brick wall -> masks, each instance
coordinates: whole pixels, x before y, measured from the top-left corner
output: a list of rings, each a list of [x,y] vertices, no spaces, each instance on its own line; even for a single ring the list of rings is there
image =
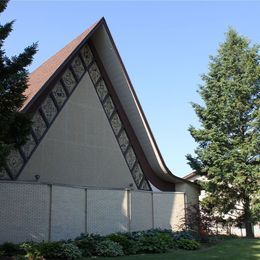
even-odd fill
[[[177,229],[184,216],[184,193],[179,192],[173,193],[139,191],[99,189],[32,183],[4,182],[0,182],[0,244],[7,241],[16,243],[26,241],[56,240],[74,238],[84,232],[92,233],[105,234],[116,232],[121,232],[143,230],[154,228],[168,228]]]

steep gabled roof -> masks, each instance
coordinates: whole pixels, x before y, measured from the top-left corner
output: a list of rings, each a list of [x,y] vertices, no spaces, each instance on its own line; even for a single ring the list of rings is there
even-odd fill
[[[47,60],[40,66],[31,73],[29,77],[28,87],[24,93],[27,98],[23,105],[22,109],[24,109],[32,100],[34,98],[39,94],[41,89],[55,73],[69,56],[72,55],[75,50],[82,42],[84,40],[94,32],[95,28],[101,23],[102,19],[97,22],[87,29],[81,34],[69,43],[54,55]]]
[[[26,112],[35,112],[39,104],[39,100],[43,101],[45,93],[53,87],[57,80],[58,76],[63,72],[66,67],[83,45],[87,42],[95,54],[97,64],[102,72],[104,80],[109,88],[112,99],[116,106],[119,115],[124,124],[127,133],[142,169],[146,177],[152,185],[161,190],[165,190],[174,191],[176,183],[186,183],[196,186],[196,185],[186,180],[173,175],[165,164],[157,145],[145,116],[120,56],[104,18],[103,18],[85,31],[61,50],[45,62],[38,68],[30,74],[29,83],[29,87],[26,92],[27,99],[22,109]]]

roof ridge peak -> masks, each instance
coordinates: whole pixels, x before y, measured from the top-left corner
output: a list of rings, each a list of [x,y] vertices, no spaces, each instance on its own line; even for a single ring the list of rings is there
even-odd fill
[[[103,17],[100,19],[85,30],[82,33],[72,40],[61,49],[54,54],[45,61],[38,67],[30,73],[28,81],[28,87],[23,94],[27,97],[21,109],[22,111],[37,94],[54,73],[56,72],[63,63],[72,53],[83,40],[102,22],[105,22],[105,18]]]

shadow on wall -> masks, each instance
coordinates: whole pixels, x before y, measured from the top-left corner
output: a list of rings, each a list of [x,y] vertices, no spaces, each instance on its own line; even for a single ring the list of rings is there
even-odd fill
[[[87,190],[87,223],[87,227],[86,232],[89,233],[107,234],[115,232],[127,232],[129,223],[128,222],[128,196],[127,191],[121,190]]]
[[[157,228],[162,228],[175,230],[179,230],[183,223],[185,216],[185,211],[184,206],[185,208],[184,199],[184,193],[155,193],[153,194],[154,200],[154,227]]]

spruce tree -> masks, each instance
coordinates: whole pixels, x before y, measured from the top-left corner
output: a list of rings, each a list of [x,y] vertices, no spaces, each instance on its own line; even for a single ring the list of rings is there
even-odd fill
[[[14,21],[3,24],[0,24],[0,171],[5,163],[7,157],[11,150],[12,149],[17,148],[26,142],[27,136],[29,132],[31,123],[30,116],[20,111],[21,108],[26,97],[25,98],[24,92],[28,85],[28,73],[27,66],[31,64],[33,57],[37,50],[37,44],[33,44],[25,49],[21,54],[9,58],[5,53],[4,46],[4,42],[12,30]],[[0,15],[6,8],[9,0],[0,0]]]
[[[195,151],[195,156],[187,155],[188,163],[198,174],[207,176],[208,181],[201,183],[208,196],[206,200],[213,214],[226,215],[230,215],[238,221],[242,221],[245,225],[247,237],[253,237],[252,223],[259,221],[260,203],[259,193],[260,187],[260,170],[259,166],[260,144],[260,111],[259,107],[260,103],[260,66],[259,45],[251,45],[248,39],[239,35],[234,29],[229,29],[226,35],[226,39],[224,43],[220,45],[217,55],[210,58],[209,69],[208,73],[202,76],[203,83],[199,88],[198,92],[203,100],[203,105],[191,103],[199,120],[202,125],[198,128],[191,126],[189,130],[192,136],[198,144],[198,146]]]

